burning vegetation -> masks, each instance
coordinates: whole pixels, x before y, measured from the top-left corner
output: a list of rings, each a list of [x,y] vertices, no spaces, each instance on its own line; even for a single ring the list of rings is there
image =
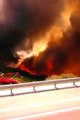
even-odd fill
[[[66,74],[73,74],[79,76],[80,76],[80,0],[20,0],[0,0],[0,63],[1,63],[9,67],[10,67],[21,70],[22,71],[27,72],[32,75],[39,75],[44,76],[59,75],[63,73]]]

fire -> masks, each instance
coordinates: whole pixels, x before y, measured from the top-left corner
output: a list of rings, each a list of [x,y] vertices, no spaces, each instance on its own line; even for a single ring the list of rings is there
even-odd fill
[[[79,21],[76,28],[76,22],[79,17],[78,15],[74,21],[74,15],[76,11],[79,12],[79,8],[77,8],[78,0],[75,2],[72,0],[63,0],[64,3],[63,6],[60,6],[61,8],[59,12],[58,16],[56,14],[56,11],[54,15],[49,13],[52,11],[48,12],[50,19],[51,18],[53,18],[54,19],[47,21],[50,22],[48,27],[46,27],[43,25],[48,25],[43,22],[44,23],[40,23],[45,20],[42,20],[47,18],[47,14],[45,17],[40,15],[39,14],[37,19],[35,16],[35,19],[32,19],[31,24],[32,22],[32,27],[30,23],[30,26],[29,33],[25,31],[27,38],[26,37],[23,39],[26,39],[26,48],[22,48],[20,45],[20,49],[16,49],[15,51],[16,53],[19,57],[17,64],[13,63],[10,64],[11,67],[15,67],[15,68],[19,67],[22,70],[30,73],[31,74],[39,75],[37,74],[45,75],[60,74],[64,72],[66,73],[70,72],[79,73],[74,71],[78,71],[77,70],[76,66],[78,66],[75,61],[76,56],[80,55],[79,54],[80,47],[78,43],[79,43],[80,39],[79,40],[80,36],[79,35],[80,31],[78,25],[79,25]],[[34,29],[38,29],[38,30],[40,33],[36,35],[33,34],[38,32]],[[29,42],[31,42],[31,47],[30,47]],[[34,18],[34,13],[32,17],[32,18]],[[74,64],[74,70],[72,67]],[[47,29],[45,30],[44,31],[44,27]],[[30,37],[29,40],[28,39],[27,41],[28,37]],[[53,7],[50,9],[53,10]],[[53,15],[53,17],[50,16],[51,15]],[[46,6],[45,10],[47,8]],[[28,49],[29,46],[30,48]],[[30,15],[29,17],[31,17]],[[39,23],[39,27],[38,25]],[[30,36],[29,34],[30,32]],[[41,8],[42,10],[42,7]],[[34,27],[35,26],[37,27]],[[78,62],[79,64],[79,61]]]
[[[65,32],[71,27],[70,18],[72,14],[75,9],[75,7],[73,6],[66,6],[66,8],[62,11],[60,16],[57,21],[56,21],[54,25],[52,25],[48,32],[47,31],[46,35],[42,36],[41,38],[36,41],[38,42],[34,42],[32,50],[27,54],[26,53],[26,57],[24,58],[28,58],[32,56],[37,56],[41,53],[39,52],[42,52],[47,48],[48,42],[52,40],[53,41],[55,41],[58,45],[60,41],[60,40],[63,36],[64,31]]]
[[[39,39],[37,43],[36,41],[33,45],[33,46],[32,50],[28,53],[26,54],[26,58],[28,58],[33,56],[37,56],[41,53],[39,52],[43,52],[47,47],[48,42],[49,40],[49,36],[46,35],[46,36],[40,39],[40,41]]]
[[[24,50],[16,51],[17,55],[21,58],[19,59],[17,64],[11,63],[10,67],[11,66],[15,66],[16,69],[24,60],[33,56],[37,56],[35,57],[39,56],[40,53],[46,50],[49,42],[52,41],[56,43],[57,44],[59,44],[61,40],[62,36],[63,38],[63,33],[65,32],[71,27],[70,20],[71,15],[75,9],[74,9],[75,7],[71,5],[70,6],[66,6],[62,12],[61,13],[58,19],[55,23],[56,24],[52,25],[45,35],[40,37],[41,38],[36,38],[38,39],[34,41],[37,41],[33,43],[33,45],[32,49],[28,51],[29,50]]]

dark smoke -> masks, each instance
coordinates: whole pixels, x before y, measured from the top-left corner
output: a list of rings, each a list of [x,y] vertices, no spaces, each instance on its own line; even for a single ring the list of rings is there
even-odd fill
[[[16,49],[23,50],[25,49],[28,50],[32,48],[34,41],[35,43],[35,39],[37,36],[39,37],[46,33],[52,25],[54,25],[56,20],[58,20],[60,13],[63,9],[65,3],[66,5],[66,1],[68,5],[70,1],[72,3],[76,2],[75,1],[75,0],[7,0],[3,0],[4,4],[4,10],[3,8],[4,14],[4,20],[1,20],[0,18],[0,62],[3,62],[4,64],[8,64],[12,62],[18,63],[19,56],[16,53]],[[80,14],[79,16],[80,11],[79,8],[80,4],[79,0],[76,0],[78,3],[76,12],[72,14],[70,19],[71,25],[72,26],[68,31],[64,32],[63,37],[62,39],[61,37],[61,41],[60,45],[59,45],[54,42],[49,42],[46,50],[40,53],[41,54],[37,57],[34,56],[24,61],[20,68],[21,69],[32,74],[47,75],[56,74],[67,73],[71,73],[75,74],[80,75]],[[27,42],[26,46],[25,43],[25,42]],[[52,41],[54,40],[49,40]]]
[[[34,38],[36,35],[44,33],[55,21],[57,16],[59,15],[59,12],[61,8],[61,1],[59,0],[3,0],[4,4],[4,7],[2,11],[4,11],[4,19],[2,22],[0,19],[0,57],[1,61],[8,62],[17,62],[19,57],[16,53],[15,50],[16,47],[17,49],[17,46],[20,46],[20,49],[24,49],[24,48],[25,40],[27,41],[27,38]],[[30,47],[32,41],[30,41],[27,46],[25,46],[26,48],[28,45],[28,50],[29,49],[32,47],[29,48],[29,45]],[[29,44],[30,42],[30,45]]]
[[[68,60],[67,64],[69,71],[71,71],[75,74],[76,74],[80,75],[80,17],[79,13],[80,11],[78,11],[72,15],[71,18],[71,22],[72,28],[70,32],[71,33],[69,33],[65,36],[64,37],[65,40],[63,41],[67,40],[66,41],[68,44],[65,45],[65,48],[68,55]]]

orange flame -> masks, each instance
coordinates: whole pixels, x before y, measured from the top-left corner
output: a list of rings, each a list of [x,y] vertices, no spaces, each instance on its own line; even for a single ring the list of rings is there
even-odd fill
[[[56,22],[46,34],[47,35],[40,37],[42,38],[37,41],[39,42],[35,42],[33,45],[33,49],[29,52],[30,53],[26,55],[26,59],[28,57],[34,56],[38,56],[40,52],[44,51],[47,47],[48,42],[52,40],[53,41],[54,41],[58,44],[63,36],[63,33],[67,31],[71,26],[70,22],[70,18],[72,14],[75,9],[75,6],[73,5],[69,5],[71,6],[66,6],[64,10],[62,11],[60,16]]]
[[[70,18],[72,14],[75,10],[75,5],[73,4],[69,4],[71,5],[66,5],[61,13],[59,17],[55,23],[55,24],[51,26],[51,27],[44,36],[43,36],[37,40],[35,40],[37,41],[33,43],[33,47],[32,49],[28,51],[26,50],[19,51],[15,52],[19,55],[20,58],[17,64],[16,65],[12,64],[10,65],[17,67],[26,59],[33,56],[37,56],[42,52],[45,50],[46,50],[47,46],[49,41],[53,41],[58,44],[60,43],[62,36],[63,38],[63,33],[67,31],[68,31],[68,28],[69,30],[71,26],[70,19]]]

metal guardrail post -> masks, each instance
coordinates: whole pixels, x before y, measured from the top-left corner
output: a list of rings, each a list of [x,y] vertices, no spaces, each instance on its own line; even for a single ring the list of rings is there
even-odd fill
[[[11,90],[10,88],[11,96],[14,96],[12,88]]]
[[[54,85],[55,89],[58,89],[55,83]]]
[[[33,86],[33,89],[35,93],[36,91],[35,86]]]
[[[73,83],[74,86],[77,86],[75,84],[75,80]]]

